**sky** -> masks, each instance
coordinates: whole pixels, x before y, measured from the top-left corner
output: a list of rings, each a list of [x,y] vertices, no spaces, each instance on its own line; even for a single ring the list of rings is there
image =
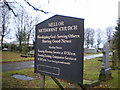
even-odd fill
[[[113,27],[116,26],[116,21],[118,18],[118,1],[120,1],[120,0],[37,0],[29,0],[31,3],[32,4],[36,6],[38,5],[41,8],[45,10],[50,12],[49,15],[43,15],[43,19],[41,20],[44,20],[55,14],[58,14],[68,16],[76,17],[85,19],[85,28],[89,27],[95,29],[102,28],[100,29],[105,29],[106,27],[113,26]],[[49,1],[49,5],[48,2],[48,1]]]
[[[117,22],[116,21],[118,18],[118,3],[120,0],[28,0],[32,5],[36,7],[45,11],[49,12],[49,14],[45,14],[38,11],[33,11],[33,9],[28,5],[23,1],[25,0],[19,0],[26,9],[32,13],[30,14],[36,15],[40,15],[40,22],[41,22],[51,17],[56,14],[67,16],[75,17],[79,18],[83,18],[85,23],[84,22],[84,27],[87,28],[92,28],[96,30],[100,28],[100,29],[104,30],[108,27],[110,26],[115,27]],[[17,0],[7,0],[11,2],[14,1],[19,1]]]
[[[39,5],[38,6],[38,7],[46,11],[50,12],[51,13],[47,14],[48,15],[43,14],[41,22],[42,21],[43,21],[52,16],[56,14],[58,14],[62,15],[75,17],[79,18],[83,18],[84,20],[84,27],[87,28],[92,28],[96,30],[100,29],[104,32],[107,27],[113,27],[113,28],[115,27],[117,22],[115,21],[118,20],[118,3],[120,0],[38,0],[34,1],[32,0],[28,0],[35,6]],[[101,47],[103,47],[103,44],[102,45],[101,43]],[[105,36],[102,37],[106,38]],[[104,43],[106,41],[102,42]]]

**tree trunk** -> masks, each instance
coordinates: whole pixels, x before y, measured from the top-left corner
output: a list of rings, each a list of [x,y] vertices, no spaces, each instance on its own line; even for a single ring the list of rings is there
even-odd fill
[[[5,34],[4,36],[5,32],[5,24],[2,25],[2,29],[1,42],[1,49],[3,49],[3,41]]]
[[[19,50],[21,53],[22,49],[22,43],[20,39],[19,44]]]
[[[3,48],[3,36],[2,34],[1,41],[1,51]]]

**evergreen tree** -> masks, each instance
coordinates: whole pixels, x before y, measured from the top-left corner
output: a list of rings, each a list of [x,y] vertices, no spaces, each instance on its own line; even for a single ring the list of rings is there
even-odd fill
[[[118,62],[120,65],[120,17],[117,22],[117,26],[115,27],[116,31],[114,35],[115,39],[115,48],[117,52]]]

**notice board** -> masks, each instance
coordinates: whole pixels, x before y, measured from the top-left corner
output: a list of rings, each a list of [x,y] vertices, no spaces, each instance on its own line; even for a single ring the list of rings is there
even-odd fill
[[[36,25],[36,30],[35,49],[35,64],[34,68],[36,73],[40,73],[54,77],[66,80],[73,82],[78,82],[82,83],[83,81],[83,55],[84,33],[84,19],[71,17],[59,15],[56,15]]]

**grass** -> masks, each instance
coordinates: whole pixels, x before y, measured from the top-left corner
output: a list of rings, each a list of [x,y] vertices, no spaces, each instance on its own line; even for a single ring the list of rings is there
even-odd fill
[[[36,74],[33,73],[33,69],[32,68],[30,69],[26,69],[13,71],[3,72],[2,77],[3,75],[2,80],[3,78],[2,87],[5,88],[29,88],[27,87],[32,88],[32,86],[37,87],[39,86],[38,81],[39,83],[39,79],[37,79],[41,77],[40,76]],[[35,78],[35,80],[30,80],[29,82],[27,81],[20,80],[10,77],[14,74],[18,74],[30,76]]]
[[[2,54],[2,60],[3,64],[5,62],[17,62],[24,61],[33,60],[34,58],[33,57],[31,58],[32,57],[27,58],[19,56],[22,54],[19,52],[13,52],[7,51],[3,51]]]
[[[2,60],[0,60],[0,62],[4,62],[2,63],[7,62],[7,63],[10,62],[16,62],[25,61],[34,60],[34,58],[32,57],[27,57],[27,58],[19,56],[23,53],[18,52],[4,51],[2,51]],[[85,53],[84,55],[95,55],[93,54],[88,53],[90,54],[86,53]],[[99,54],[98,52],[97,54]]]
[[[29,68],[29,69],[18,70],[14,71],[3,72],[3,78],[2,76],[3,82],[3,88],[39,88],[40,86],[40,74],[38,74],[34,73],[34,69],[33,68]],[[101,62],[97,60],[101,58],[94,58],[96,59],[92,59],[86,60],[84,62],[84,79],[87,80],[97,80],[99,79],[99,75],[101,66]],[[118,88],[118,70],[112,70],[112,77],[114,78],[105,82],[101,82],[101,84],[100,85],[95,87],[96,88]],[[34,78],[34,80],[26,81],[16,79],[11,77],[14,74],[26,75]],[[46,88],[58,88],[58,87],[54,81],[48,76],[46,76],[46,80],[45,85]],[[68,88],[72,85],[66,81],[62,80],[59,79],[60,83],[66,88]]]
[[[93,80],[98,80],[99,76],[100,68],[101,70],[101,64],[103,64],[99,61],[97,61],[101,58],[96,58],[92,59],[86,60],[84,62],[84,79]]]
[[[29,68],[29,69],[18,70],[14,71],[3,72],[2,77],[3,75],[2,80],[3,78],[2,87],[3,88],[40,88],[40,74],[38,74],[34,73],[34,69],[33,68]],[[46,82],[45,87],[48,88],[58,88],[58,87],[54,81],[48,76],[46,76],[46,80],[45,84]],[[23,80],[16,79],[12,77],[11,76],[15,74],[26,75],[34,78],[34,80],[25,81]],[[60,82],[64,85],[66,84],[64,83]]]
[[[118,88],[119,84],[118,86],[119,79],[118,81],[118,74],[119,76],[118,72],[120,71],[116,70],[112,70],[112,75],[113,79],[110,80],[105,82],[101,82],[101,84],[99,86],[100,89],[101,87],[104,88],[108,88],[108,87],[113,89],[114,88]]]

